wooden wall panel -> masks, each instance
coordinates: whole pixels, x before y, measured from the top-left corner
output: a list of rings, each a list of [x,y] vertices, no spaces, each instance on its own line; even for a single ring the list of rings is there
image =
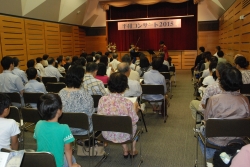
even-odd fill
[[[79,27],[78,26],[74,26],[72,27],[73,37],[73,54],[76,55],[80,55],[81,54],[81,50],[82,50],[80,46],[79,33]]]
[[[2,56],[8,56],[15,57],[19,58],[20,62],[20,68],[24,70],[26,69],[27,55],[26,46],[26,42],[24,24],[24,19],[11,17],[5,16],[0,16],[0,26],[1,42]]]
[[[220,37],[219,31],[199,31],[198,34],[198,45],[197,49],[199,49],[200,46],[206,47],[205,48],[206,51],[210,51],[213,55],[216,52],[215,47],[219,45],[219,35]],[[198,51],[199,53],[199,50]]]
[[[85,37],[86,41],[86,52],[89,53],[93,52],[94,51],[102,51],[100,52],[105,53],[107,50],[107,46],[106,48],[107,44],[107,37],[105,36],[87,36]]]
[[[44,23],[40,21],[31,20],[25,19],[25,29],[26,35],[27,53],[27,59],[35,59],[38,57],[42,57],[45,53],[46,52],[45,45],[45,40],[44,27]]]
[[[197,55],[197,51],[185,51],[183,52],[182,53],[182,65],[181,69],[191,69],[194,65],[194,61]]]
[[[61,32],[61,47],[62,55],[65,56],[73,56],[73,33]]]
[[[45,42],[46,54],[47,54],[52,57],[59,57],[57,56],[61,55],[61,46],[60,42],[61,37],[60,33],[59,24],[54,23],[44,22],[45,32]]]
[[[79,30],[79,46],[80,50],[84,50],[86,53],[86,35],[84,30],[80,29]]]
[[[178,51],[169,51],[169,55],[172,59],[172,63],[174,64],[176,69],[182,69],[182,59],[181,55],[182,57],[182,52]],[[193,61],[194,63],[194,60]]]

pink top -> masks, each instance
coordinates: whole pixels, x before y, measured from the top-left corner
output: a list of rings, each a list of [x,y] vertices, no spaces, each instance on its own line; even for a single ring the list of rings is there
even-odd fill
[[[249,167],[250,165],[250,144],[247,145],[243,147],[242,148],[240,151],[233,159],[230,167]]]
[[[138,117],[135,110],[134,109],[134,104],[129,100],[124,97],[120,94],[114,93],[112,93],[107,96],[104,96],[100,99],[98,107],[98,114],[107,115],[129,116],[130,116],[132,120],[133,130],[133,134],[135,134],[137,127],[136,122],[138,121]],[[102,134],[105,139],[108,140],[112,141],[116,143],[120,143],[130,140],[130,135],[126,133],[115,132],[109,131],[102,131]]]
[[[96,75],[96,77],[95,78],[102,81],[104,84],[107,84],[109,79],[109,77],[105,75],[105,76]]]

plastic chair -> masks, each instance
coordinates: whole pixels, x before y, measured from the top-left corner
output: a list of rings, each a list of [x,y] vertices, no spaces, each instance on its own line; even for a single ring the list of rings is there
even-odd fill
[[[43,95],[43,93],[32,93],[24,92],[23,95],[24,100],[25,104],[30,103],[37,103],[37,102],[41,95]]]
[[[133,141],[140,137],[142,131],[141,129],[137,129],[137,131],[134,136],[133,134],[133,130],[131,117],[127,116],[110,116],[104,115],[94,114],[92,115],[93,129],[93,133],[97,131],[111,131],[115,132],[128,133],[130,136],[130,140],[126,141],[122,143],[115,143],[111,141],[107,140],[100,134],[100,135],[96,137],[96,140],[112,144],[126,144],[130,143],[132,152],[134,151],[132,145]],[[104,160],[108,157],[109,153],[105,153],[101,160],[100,160],[96,166],[100,165]],[[141,141],[140,143],[140,161],[138,166],[140,166],[140,165],[143,161],[141,153]],[[131,164],[132,166],[133,164],[133,157],[132,155]]]
[[[59,82],[65,83],[65,77],[60,77],[59,80]]]
[[[250,94],[250,84],[243,84],[240,89],[240,93],[243,94]]]
[[[20,104],[21,108],[22,106],[21,97],[19,93],[18,92],[15,92],[11,93],[3,93],[6,94],[10,97],[12,103],[16,103]]]
[[[168,89],[169,87],[170,97],[169,96],[170,100],[173,96],[172,91],[172,89],[171,76],[170,72],[161,72],[161,74],[165,77],[166,83],[166,87],[169,83]]]
[[[234,119],[225,119],[211,118],[213,119],[209,119],[206,121],[205,132],[205,136],[204,136],[199,132],[200,133],[196,133],[197,138],[196,151],[196,155],[195,166],[197,166],[198,158],[198,137],[200,137],[204,145],[204,166],[206,166],[206,147],[217,149],[220,149],[220,147],[209,143],[206,141],[211,137],[249,137],[250,135],[250,131],[248,127],[250,127],[250,118]]]
[[[61,82],[48,82],[46,86],[46,89],[48,92],[59,93],[60,90],[66,87],[66,84]]]
[[[57,78],[55,77],[42,77],[42,82],[44,83],[45,87],[47,83],[50,82],[57,82]]]
[[[143,100],[150,102],[163,102],[162,109],[163,114],[164,118],[164,123],[166,123],[166,117],[168,116],[167,114],[166,99],[164,90],[164,86],[162,85],[149,85],[143,84],[141,85],[142,89],[142,93],[140,99]],[[151,100],[142,99],[142,96],[145,95],[156,95],[154,94],[159,94],[163,95],[163,99],[161,100],[149,101]]]

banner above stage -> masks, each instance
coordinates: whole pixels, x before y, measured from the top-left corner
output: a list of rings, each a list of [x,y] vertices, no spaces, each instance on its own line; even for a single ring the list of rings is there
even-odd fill
[[[118,30],[128,30],[145,29],[150,29],[173,28],[181,28],[181,19],[173,19],[169,20],[153,20],[141,21],[123,22],[118,22]]]

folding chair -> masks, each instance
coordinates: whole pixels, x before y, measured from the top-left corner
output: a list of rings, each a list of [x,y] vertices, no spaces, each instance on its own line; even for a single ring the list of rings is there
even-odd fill
[[[208,139],[211,137],[246,137],[250,136],[250,131],[248,127],[250,127],[250,118],[234,119],[225,119],[211,118],[213,119],[209,119],[206,121],[205,130],[205,136],[203,136],[200,132],[198,133],[197,134],[196,155],[195,166],[197,167],[198,157],[198,137],[200,137],[204,145],[204,166],[206,166],[206,147],[217,149],[220,149],[220,146],[217,146],[212,144],[208,142]]]
[[[51,153],[47,152],[25,152],[22,160],[21,165],[20,167],[33,167],[31,166],[40,167],[56,167],[56,164],[54,156]],[[13,151],[14,150],[10,150],[2,148],[1,151],[2,152],[8,152],[8,153]]]
[[[46,89],[48,92],[59,93],[60,90],[66,87],[66,84],[61,82],[48,82],[46,86]]]
[[[243,94],[250,94],[250,84],[243,84],[240,89],[240,93]]]
[[[57,82],[57,78],[55,77],[42,77],[42,82],[44,83],[45,87],[47,83],[50,82]]]
[[[12,93],[3,93],[9,96],[11,100],[12,103],[17,103],[21,105],[17,107],[22,107],[23,104],[22,103],[21,97],[19,93],[18,92],[14,92]]]
[[[133,141],[140,137],[142,131],[141,129],[137,129],[137,131],[134,136],[133,134],[133,130],[131,117],[127,116],[110,116],[104,115],[94,114],[92,115],[93,129],[93,133],[97,131],[111,131],[115,132],[128,133],[130,136],[130,140],[126,141],[122,143],[115,143],[111,141],[107,140],[100,134],[100,135],[96,137],[96,140],[112,144],[126,144],[130,143],[132,152],[134,151],[132,145]],[[105,153],[101,160],[98,162],[96,166],[98,166],[108,157],[109,153]],[[138,166],[140,166],[143,161],[141,153],[141,141],[140,144],[140,161]],[[131,164],[132,166],[133,164],[133,157],[132,155]]]
[[[170,66],[169,71],[172,77],[173,75],[174,77],[174,84],[176,88],[176,77],[175,66]]]
[[[161,72],[161,74],[165,77],[166,83],[167,88],[169,88],[170,96],[169,98],[171,99],[173,95],[172,94],[172,89],[171,76],[170,72]],[[168,85],[169,83],[169,87]]]
[[[162,109],[163,114],[164,118],[164,123],[166,123],[166,117],[168,116],[167,113],[166,100],[164,90],[164,86],[162,85],[149,85],[143,84],[141,85],[142,89],[142,93],[140,98],[142,102],[142,100],[144,100],[150,102],[163,102]],[[149,101],[151,100],[142,99],[142,96],[145,95],[156,95],[154,94],[159,94],[163,95],[163,99],[161,100]]]
[[[32,93],[24,92],[23,94],[24,102],[25,104],[29,104],[33,103],[37,104],[37,102],[41,95],[43,95],[43,93]]]
[[[59,80],[59,82],[65,83],[65,77],[60,77]]]
[[[66,73],[60,73],[64,78],[66,75]]]

